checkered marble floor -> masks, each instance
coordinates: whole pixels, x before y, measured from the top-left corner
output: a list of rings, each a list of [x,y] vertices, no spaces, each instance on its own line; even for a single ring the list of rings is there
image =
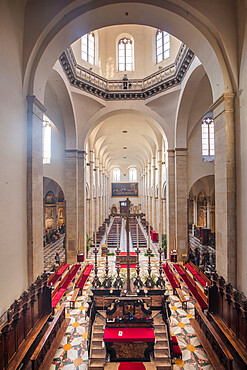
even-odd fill
[[[60,262],[63,262],[65,259],[65,251],[63,247],[63,240],[65,236],[63,234],[60,239],[55,242],[51,244],[46,244],[44,248],[44,270],[46,271],[50,271],[52,267],[55,263],[55,256],[58,251],[60,258]]]
[[[54,370],[67,369],[84,370],[88,368],[88,356],[86,338],[87,340],[88,319],[85,319],[85,314],[88,304],[87,302],[91,287],[94,274],[93,270],[83,290],[82,296],[78,298],[74,309],[69,309],[69,301],[70,297],[73,293],[73,283],[70,284],[66,296],[62,299],[66,306],[66,317],[70,319],[70,323],[57,351],[50,369]],[[193,317],[194,313],[194,299],[190,296],[187,288],[184,283],[181,283],[181,287],[188,301],[187,310],[183,310],[180,302],[177,296],[173,295],[171,287],[167,279],[166,280],[167,291],[169,292],[171,304],[170,305],[172,314],[170,321],[171,332],[176,336],[182,352],[182,359],[175,359],[173,367],[174,370],[180,369],[191,370],[199,369],[202,370],[213,370],[208,358],[190,323],[189,319]],[[146,275],[148,258],[144,256],[145,251],[142,251],[140,259],[141,271],[141,276]],[[98,275],[102,278],[105,272],[105,258],[99,257],[99,271]],[[152,273],[157,277],[159,264],[157,257],[152,257]],[[109,256],[110,275],[115,273],[115,256]],[[126,274],[126,269],[122,269],[120,274]],[[131,275],[135,274],[135,269],[131,269]],[[88,261],[94,263],[93,258]],[[59,304],[56,309],[60,308]]]

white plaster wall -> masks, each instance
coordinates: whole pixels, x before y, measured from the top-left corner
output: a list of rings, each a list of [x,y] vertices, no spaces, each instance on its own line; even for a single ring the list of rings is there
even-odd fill
[[[159,67],[163,68],[173,63],[175,59],[181,43],[181,42],[170,34],[170,57],[158,64],[156,62],[156,29],[151,27],[136,25],[120,25],[118,26],[114,26],[102,28],[97,30],[96,37],[97,48],[96,56],[97,56],[95,65],[90,64],[81,59],[81,38],[71,45],[78,64],[86,68],[91,68],[94,72],[99,74],[108,79],[122,79],[124,73],[127,73],[129,78],[142,78],[159,70]],[[134,70],[133,72],[119,72],[117,62],[117,42],[124,36],[128,37],[132,36],[134,43]]]
[[[194,96],[190,111],[187,130],[188,144],[188,192],[192,185],[200,178],[209,175],[214,175],[214,162],[204,162],[202,158],[202,150],[201,127],[201,119],[204,114],[209,108],[212,103],[212,95],[208,79],[206,74],[202,79]]]
[[[54,92],[50,83],[47,84],[44,104],[47,110],[46,114],[50,119],[53,123],[51,127],[51,164],[43,164],[43,176],[48,177],[56,181],[60,185],[65,195],[65,150],[66,146],[65,137],[65,132],[63,118],[59,105],[56,99],[56,95]]]
[[[27,240],[26,235],[27,231],[26,218],[26,143],[27,139],[26,124],[26,112],[27,108],[26,101],[22,91],[22,56],[21,52],[22,48],[23,26],[22,22],[23,10],[12,1],[2,0],[0,3],[0,47],[1,51],[0,66],[0,79],[1,83],[0,96],[1,107],[0,112],[0,147],[1,151],[0,160],[0,254],[0,316],[19,296],[23,290],[27,288]]]

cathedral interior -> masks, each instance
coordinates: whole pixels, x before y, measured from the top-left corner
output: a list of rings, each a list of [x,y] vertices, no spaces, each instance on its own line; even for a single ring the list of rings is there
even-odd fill
[[[0,0],[0,82],[0,191],[1,258],[0,263],[0,369],[105,370],[223,369],[239,370],[247,368],[247,252],[245,235],[247,199],[245,188],[247,184],[247,86],[247,0],[196,1],[192,0],[117,0]]]

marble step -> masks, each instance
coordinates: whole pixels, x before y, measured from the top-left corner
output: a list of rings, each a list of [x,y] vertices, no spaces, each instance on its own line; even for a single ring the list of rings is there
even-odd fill
[[[163,359],[165,360],[160,359],[159,360],[155,360],[155,365],[157,370],[165,370],[172,369],[172,367],[169,359]]]
[[[154,354],[155,359],[159,358],[160,359],[165,359],[169,358],[169,351],[168,347],[166,348],[163,347],[163,348],[156,349],[156,347],[155,345]]]
[[[165,336],[166,334],[166,329],[164,325],[155,325],[155,333],[158,334],[164,333]]]
[[[105,361],[106,354],[106,350],[101,348],[101,349],[92,348],[91,353],[91,359],[96,359],[100,360]]]
[[[102,331],[98,333],[97,332],[93,332],[93,336],[92,339],[94,340],[101,341],[102,343],[103,337],[103,332]]]
[[[88,370],[102,370],[104,369],[105,361],[96,359],[95,360],[91,360],[89,361]]]
[[[102,349],[102,340],[92,340],[91,344],[91,348],[94,349]]]
[[[155,337],[156,339],[156,344],[158,341],[163,342],[167,342],[167,337],[166,333],[156,333]]]
[[[162,341],[156,341],[154,348],[156,350],[165,349],[165,350],[169,348],[168,341],[166,340]]]

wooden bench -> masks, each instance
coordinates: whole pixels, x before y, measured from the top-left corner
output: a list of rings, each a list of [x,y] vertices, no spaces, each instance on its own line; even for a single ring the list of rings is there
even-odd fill
[[[232,366],[233,358],[230,352],[210,322],[204,314],[199,306],[200,305],[195,304],[195,319],[190,319],[191,324],[195,331],[197,336],[204,348],[204,349],[208,356],[210,361],[215,369],[224,369],[231,370]]]
[[[187,310],[187,301],[181,289],[179,288],[177,288],[175,289],[178,296],[182,304],[182,308],[184,309],[184,305],[185,306]]]
[[[76,288],[73,293],[71,298],[70,299],[70,309],[74,309],[75,307],[75,303],[79,293],[80,289],[78,288]]]
[[[56,314],[53,320],[44,334],[42,338],[31,357],[31,365],[32,370],[45,370],[49,368],[52,363],[53,359],[63,337],[69,323],[70,319],[65,319],[65,305],[63,304],[60,309]]]
[[[237,338],[235,334],[225,323],[217,314],[209,313],[208,311],[208,316],[216,325],[228,343],[233,347],[240,357],[241,358],[243,362],[242,366],[247,368],[247,352],[245,347],[241,341]]]
[[[49,276],[48,281],[47,283],[49,287],[50,283],[54,277],[61,268],[65,263],[66,262],[62,262],[55,270],[55,271]]]
[[[29,352],[35,348],[36,341],[40,334],[47,324],[52,312],[51,303],[51,289],[47,287],[47,280],[48,276],[44,273],[41,277],[38,277],[34,283],[21,295],[19,299],[12,304],[7,312],[7,321],[4,322],[0,328],[0,369],[7,369],[14,370],[22,366],[23,362],[28,358]]]

